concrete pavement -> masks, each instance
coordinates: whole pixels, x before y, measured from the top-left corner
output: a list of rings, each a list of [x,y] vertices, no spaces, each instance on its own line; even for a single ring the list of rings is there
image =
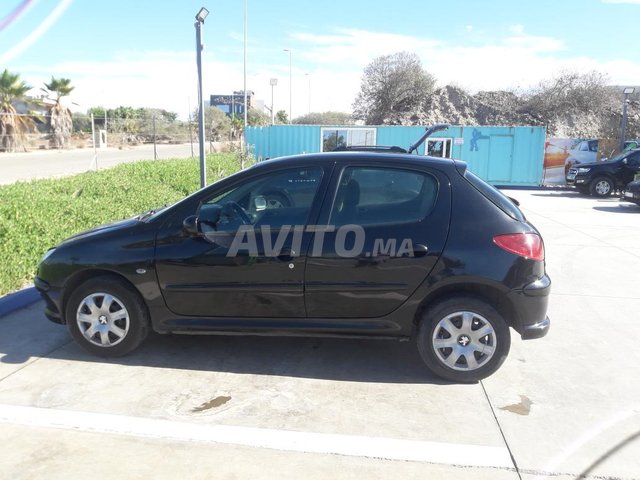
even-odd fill
[[[96,168],[95,154],[92,148],[69,150],[47,150],[23,153],[0,153],[0,184],[7,184],[34,179],[57,177],[79,173]],[[154,150],[153,145],[146,145],[127,147],[122,149],[114,148],[97,149],[97,164],[99,169],[111,167],[121,163],[128,163],[141,160],[154,160]],[[191,156],[191,144],[170,145],[157,144],[157,159],[184,158]],[[198,154],[198,145],[194,143],[193,150],[196,158]]]
[[[575,478],[582,473],[593,479],[640,479],[640,388],[637,384],[640,349],[635,348],[640,337],[638,276],[640,262],[640,208],[630,204],[580,197],[572,192],[512,191],[529,219],[541,230],[546,242],[548,269],[554,283],[550,309],[552,329],[545,339],[524,342],[513,336],[511,354],[499,372],[477,385],[449,385],[426,373],[411,343],[328,339],[151,336],[138,352],[121,359],[107,361],[92,357],[71,342],[66,330],[43,319],[40,303],[0,319],[0,444],[0,478],[150,478],[358,478],[514,479]]]

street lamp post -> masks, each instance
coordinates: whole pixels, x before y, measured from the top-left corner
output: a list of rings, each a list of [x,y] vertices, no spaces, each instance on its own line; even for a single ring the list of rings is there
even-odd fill
[[[623,106],[623,113],[621,129],[620,147],[620,151],[624,150],[624,145],[626,133],[626,129],[628,120],[627,112],[628,100],[628,96],[634,93],[635,89],[636,88],[630,87],[623,90],[624,95]]]
[[[273,126],[274,122],[274,87],[277,86],[278,80],[277,78],[272,78],[270,79],[271,93],[271,123]]]
[[[202,84],[202,52],[203,48],[202,39],[202,26],[209,12],[206,8],[202,7],[197,14],[195,23],[196,35],[197,66],[198,84],[198,114],[199,136],[199,149],[200,171],[200,187],[203,188],[206,184],[206,173],[205,150],[204,141],[205,143],[204,126],[204,102]]]
[[[289,78],[290,82],[289,83],[290,90],[289,94],[290,98],[289,107],[289,122],[291,125],[292,119],[292,50],[290,49],[284,49],[284,51],[289,53]]]

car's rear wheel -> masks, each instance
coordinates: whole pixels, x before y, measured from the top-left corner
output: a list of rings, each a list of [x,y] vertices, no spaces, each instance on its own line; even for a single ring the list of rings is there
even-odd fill
[[[499,313],[490,305],[480,299],[463,297],[451,297],[425,310],[418,328],[417,345],[420,354],[427,367],[435,374],[445,379],[456,382],[476,382],[492,374],[502,365],[508,354],[510,347],[510,334],[508,325]]]
[[[141,297],[125,282],[115,277],[101,276],[90,280],[80,285],[71,295],[66,305],[66,319],[69,330],[75,341],[92,354],[105,357],[114,357],[124,355],[132,351],[140,345],[147,335],[149,323],[148,313]]]
[[[604,197],[609,196],[613,192],[614,188],[613,182],[610,178],[606,177],[598,177],[591,182],[590,187],[590,191],[592,195],[599,197]]]

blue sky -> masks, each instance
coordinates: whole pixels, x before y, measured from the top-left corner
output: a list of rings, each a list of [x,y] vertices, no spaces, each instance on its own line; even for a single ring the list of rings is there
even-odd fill
[[[582,71],[597,69],[609,74],[612,84],[640,84],[640,62],[635,35],[640,14],[640,0],[488,0],[484,2],[473,0],[410,0],[399,2],[367,0],[307,2],[283,0],[248,0],[248,88],[270,104],[269,78],[278,77],[274,103],[276,109],[288,109],[289,85],[289,58],[284,48],[292,49],[293,77],[293,116],[307,113],[310,93],[312,111],[333,110],[349,111],[359,86],[361,71],[376,56],[403,50],[418,53],[427,69],[443,84],[452,82],[471,90],[511,88],[525,89],[563,69]],[[196,101],[194,15],[202,5],[211,11],[204,28],[205,56],[205,95],[242,89],[243,0],[210,2],[203,0],[159,1],[137,0],[2,0],[0,10],[0,66],[21,74],[31,85],[38,87],[52,75],[71,78],[76,88],[73,95],[74,109],[83,110],[95,104],[151,106],[177,111],[183,118]],[[9,14],[22,5],[26,9],[9,24]]]

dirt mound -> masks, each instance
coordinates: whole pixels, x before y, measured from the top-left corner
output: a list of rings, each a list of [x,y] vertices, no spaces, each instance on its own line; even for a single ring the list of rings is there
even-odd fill
[[[509,91],[482,91],[473,95],[458,87],[449,85],[434,91],[422,107],[406,113],[391,114],[385,123],[396,125],[425,125],[437,123],[448,123],[456,125],[509,126],[545,126],[549,136],[572,138],[614,138],[619,134],[621,114],[621,98],[618,92],[612,92],[610,99],[599,103],[597,108],[591,111],[576,108],[541,110],[536,103],[536,98],[521,96]],[[628,138],[640,136],[640,103],[637,99],[629,102]]]

